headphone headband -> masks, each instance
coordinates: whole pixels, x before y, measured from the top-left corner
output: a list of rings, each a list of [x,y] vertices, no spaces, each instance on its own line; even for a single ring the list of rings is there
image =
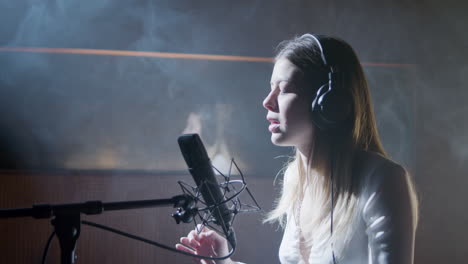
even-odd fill
[[[336,73],[337,71],[334,67],[329,64],[326,59],[324,49],[319,39],[323,37],[325,35],[317,35],[308,33],[304,35],[307,36],[308,36],[314,39],[317,44],[317,45],[319,48],[322,60],[325,66],[329,68],[331,73]]]

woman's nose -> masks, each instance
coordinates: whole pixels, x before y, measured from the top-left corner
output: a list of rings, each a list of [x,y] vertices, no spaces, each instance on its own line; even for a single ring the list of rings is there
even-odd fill
[[[264,108],[268,110],[273,112],[277,112],[277,99],[273,92],[273,91],[268,94],[268,96],[264,99],[263,104]]]

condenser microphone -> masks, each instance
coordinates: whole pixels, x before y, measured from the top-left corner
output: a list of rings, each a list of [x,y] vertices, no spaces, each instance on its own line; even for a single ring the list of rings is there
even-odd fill
[[[205,148],[198,134],[185,134],[178,137],[178,141],[182,154],[188,166],[189,171],[193,178],[206,204],[210,208],[210,211],[215,220],[215,224],[221,226],[226,237],[230,243],[231,247],[235,248],[236,242],[235,234],[233,228],[231,227],[231,223],[234,213],[228,209],[217,181],[215,177],[211,162],[208,156]]]

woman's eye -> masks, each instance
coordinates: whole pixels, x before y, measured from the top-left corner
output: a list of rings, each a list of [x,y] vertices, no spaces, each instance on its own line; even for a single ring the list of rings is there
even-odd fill
[[[279,86],[280,94],[285,94],[290,93],[294,91],[294,88],[293,84],[290,83],[288,84],[281,85]]]
[[[284,94],[290,92],[290,87],[284,86],[279,88],[280,94]]]
[[[284,94],[287,90],[285,86],[282,86],[278,87],[278,89],[280,94]]]

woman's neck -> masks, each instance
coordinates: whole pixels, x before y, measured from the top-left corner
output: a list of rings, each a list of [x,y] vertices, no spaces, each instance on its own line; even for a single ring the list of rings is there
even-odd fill
[[[306,146],[298,147],[297,146],[296,151],[299,155],[299,159],[298,161],[300,162],[302,166],[301,166],[302,168],[307,169],[309,165],[312,158],[312,147],[309,145]]]
[[[299,167],[304,170],[303,172],[310,177],[320,177],[320,178],[326,175],[327,174],[325,170],[324,170],[328,165],[322,163],[327,162],[326,160],[317,159],[313,157],[314,154],[312,150],[312,147],[308,147],[311,145],[304,147],[301,148],[297,147],[296,149],[296,153],[298,154],[296,159],[298,159],[297,162],[299,162],[301,166]],[[320,181],[323,180],[322,178]]]

